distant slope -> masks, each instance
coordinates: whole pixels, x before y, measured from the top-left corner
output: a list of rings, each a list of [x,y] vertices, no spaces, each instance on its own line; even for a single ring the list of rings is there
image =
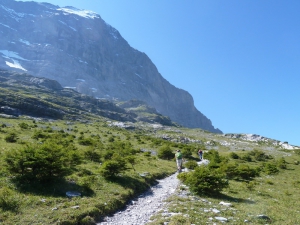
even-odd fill
[[[35,117],[45,117],[55,119],[60,119],[81,120],[88,117],[90,115],[96,115],[119,121],[128,122],[146,121],[148,122],[172,126],[177,125],[168,118],[154,111],[152,111],[142,117],[135,113],[120,107],[113,103],[103,99],[96,99],[93,97],[81,94],[71,89],[62,88],[60,84],[56,81],[44,78],[40,78],[34,77],[25,73],[19,73],[0,70],[0,113],[2,113],[14,116],[23,115],[27,115]]]
[[[8,69],[57,80],[63,86],[73,87],[80,92],[100,98],[113,99],[124,101],[135,99],[142,100],[162,114],[181,125],[193,128],[201,128],[212,132],[221,133],[220,129],[215,129],[210,120],[195,108],[192,96],[187,92],[175,87],[163,78],[147,55],[131,47],[122,37],[118,31],[103,21],[99,15],[89,11],[79,10],[72,7],[61,8],[47,3],[23,2],[18,2],[11,0],[2,0],[0,6],[0,68]]]

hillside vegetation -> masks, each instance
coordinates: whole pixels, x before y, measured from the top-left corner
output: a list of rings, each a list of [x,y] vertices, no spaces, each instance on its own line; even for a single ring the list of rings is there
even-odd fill
[[[299,209],[300,184],[299,173],[300,150],[285,143],[265,138],[250,140],[244,135],[224,135],[211,133],[200,129],[189,129],[178,126],[148,107],[137,101],[116,104],[103,100],[97,100],[70,90],[54,90],[26,82],[15,82],[4,77],[0,86],[0,108],[0,223],[11,225],[18,224],[94,224],[105,216],[125,206],[128,201],[143,192],[159,178],[165,177],[177,171],[173,155],[176,149],[181,149],[186,161],[184,165],[190,172],[180,174],[179,178],[182,182],[181,191],[188,193],[182,197],[178,196],[169,199],[168,210],[175,215],[167,218],[161,214],[154,216],[152,224],[211,224],[215,223],[216,212],[212,208],[221,208],[219,214],[229,219],[230,224],[243,224],[247,222],[254,224],[300,224]],[[198,158],[196,153],[199,148],[204,149],[204,158],[211,162],[205,167],[197,167]],[[231,203],[233,207],[219,207],[220,200]],[[257,218],[258,214],[266,217]]]

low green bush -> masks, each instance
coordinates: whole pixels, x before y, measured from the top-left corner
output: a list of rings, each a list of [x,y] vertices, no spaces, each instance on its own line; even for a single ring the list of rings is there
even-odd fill
[[[29,125],[27,123],[23,122],[19,124],[19,127],[22,129],[28,129],[29,127]]]
[[[111,160],[104,162],[100,170],[100,174],[105,178],[111,178],[116,176],[121,173],[125,172],[126,169],[127,171],[126,163],[125,159],[115,154],[114,154]]]
[[[251,168],[250,166],[244,164],[240,164],[237,169],[238,175],[240,179],[250,180],[251,179],[257,176],[259,176],[259,170],[255,168]]]
[[[20,200],[21,200],[18,194],[17,194],[13,191],[10,189],[6,187],[4,187],[0,189],[0,208],[4,211],[15,211],[15,212],[19,210],[21,202]]]
[[[4,139],[5,139],[5,141],[9,143],[13,143],[17,142],[17,140],[18,138],[16,133],[12,132],[10,133],[7,135],[6,135]]]
[[[210,162],[209,167],[213,167],[214,168],[219,167],[219,165],[222,161],[226,161],[226,159],[224,157],[220,156],[219,152],[216,150],[211,150],[206,153],[205,154],[205,158],[209,160]]]
[[[8,170],[12,173],[20,176],[30,178],[34,178],[43,181],[56,177],[57,178],[62,177],[68,173],[68,172],[81,162],[80,157],[78,153],[71,148],[67,148],[61,145],[57,144],[55,140],[48,140],[40,145],[28,145],[18,150],[14,149],[6,153],[5,158]]]
[[[101,162],[101,152],[100,150],[93,147],[89,147],[84,153],[84,155],[85,159],[89,160],[93,162]]]
[[[220,166],[220,170],[225,173],[228,179],[234,179],[241,180],[239,179],[245,180],[249,180],[259,175],[259,172],[257,168],[252,168],[248,165],[243,164],[231,163],[224,163]]]
[[[230,158],[235,159],[239,159],[239,155],[237,153],[233,152],[232,151],[229,155]]]
[[[189,161],[185,163],[184,162],[184,167],[189,168],[187,169],[194,170],[197,166],[198,168],[198,165],[196,161],[191,161],[193,160]]]
[[[129,156],[128,156],[124,159],[133,167],[131,168],[135,171],[134,165],[136,164],[137,160],[135,156],[131,155]]]
[[[225,174],[220,172],[220,171],[215,169],[211,170],[209,168],[202,166],[200,166],[195,169],[195,171],[185,174],[183,173],[178,175],[178,177],[181,181],[189,186],[191,191],[199,195],[203,194],[207,194],[209,195],[218,193],[228,186],[228,182]]]
[[[262,169],[266,174],[270,175],[275,174],[279,172],[279,168],[278,170],[276,163],[272,162],[266,162],[268,163],[264,163],[262,167]]]
[[[183,158],[190,158],[191,157],[193,152],[193,148],[190,146],[186,146],[183,148],[182,149],[181,151]]]
[[[255,149],[251,151],[250,154],[251,155],[253,156],[256,161],[265,161],[269,159],[271,159],[273,158],[269,155],[268,155],[262,151],[260,150]]]
[[[49,134],[47,134],[42,131],[38,130],[39,131],[35,131],[32,137],[34,139],[38,140],[40,138],[45,139],[43,138],[48,138],[49,136]]]
[[[173,159],[175,154],[174,154],[169,145],[165,145],[161,147],[158,150],[158,155],[157,153],[158,158],[164,159],[168,160]]]
[[[281,159],[277,160],[276,165],[277,163],[277,166],[281,169],[287,169],[287,163],[285,159],[283,158],[279,158]]]
[[[240,159],[246,161],[247,162],[251,162],[252,160],[251,154],[250,153],[246,153],[246,154],[241,155]]]
[[[78,143],[81,145],[87,146],[91,146],[94,145],[95,142],[91,137],[85,138],[82,136],[81,135],[78,139]]]

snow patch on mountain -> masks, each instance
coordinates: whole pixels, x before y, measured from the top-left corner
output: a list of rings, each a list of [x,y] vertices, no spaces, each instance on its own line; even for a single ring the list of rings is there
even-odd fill
[[[0,5],[1,8],[9,13],[10,17],[14,19],[18,22],[19,22],[20,18],[22,18],[27,14],[22,13],[18,13],[12,9],[6,7],[2,5]]]
[[[6,65],[12,68],[20,69],[24,71],[28,71],[26,69],[22,67],[22,66],[19,62],[19,61],[12,59],[10,59],[14,62],[13,63],[6,61],[5,60]]]
[[[135,75],[142,79],[142,78],[139,74],[135,73]]]
[[[69,28],[76,32],[77,30],[74,28],[70,26],[69,27]]]
[[[56,10],[61,11],[68,14],[73,14],[77,15],[81,17],[93,19],[98,18],[100,18],[100,16],[94,12],[86,10],[83,10],[77,9],[73,7],[67,7],[63,8],[59,8]]]
[[[20,42],[26,44],[27,45],[31,45],[30,42],[27,41],[22,39],[19,39]]]
[[[28,60],[23,58],[18,55],[18,53],[12,51],[4,50],[0,50],[0,54],[1,52],[4,56],[3,57],[5,58],[12,59],[12,58],[21,60],[25,61],[29,61]]]

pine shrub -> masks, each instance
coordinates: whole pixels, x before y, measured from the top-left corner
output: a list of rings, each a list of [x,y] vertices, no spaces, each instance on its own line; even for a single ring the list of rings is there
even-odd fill
[[[194,170],[197,166],[198,168],[198,165],[196,161],[191,160],[191,161],[186,162],[184,165],[184,167],[189,168],[187,169]]]
[[[161,147],[158,150],[158,158],[169,160],[174,158],[174,154],[171,149],[169,145],[165,145]]]
[[[228,186],[228,182],[226,179],[226,175],[218,170],[215,169],[211,170],[206,167],[202,166],[198,166],[194,171],[187,174],[181,175],[181,173],[178,177],[181,181],[189,186],[191,191],[199,195],[204,194],[213,195],[211,194],[216,194],[220,192],[225,188]]]

